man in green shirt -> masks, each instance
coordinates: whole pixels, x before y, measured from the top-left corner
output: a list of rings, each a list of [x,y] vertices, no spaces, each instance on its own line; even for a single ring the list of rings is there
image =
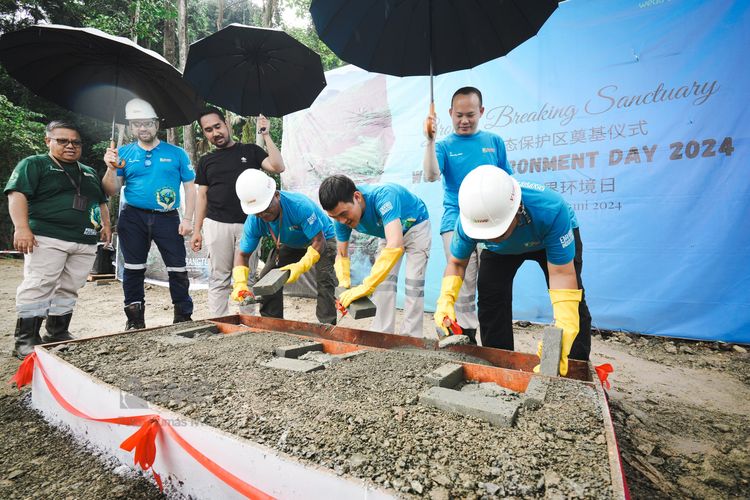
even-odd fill
[[[15,355],[21,359],[33,352],[34,345],[73,339],[68,330],[79,289],[83,286],[95,260],[98,235],[101,230],[101,240],[110,243],[111,231],[106,197],[99,178],[95,170],[78,162],[81,156],[82,146],[79,132],[74,125],[59,120],[47,124],[45,142],[49,149],[48,154],[31,156],[20,161],[11,175],[4,190],[9,199],[9,211],[14,227],[14,249],[24,253],[24,279],[17,289],[16,306],[18,316],[15,333]],[[38,332],[46,316],[46,333],[41,339]]]

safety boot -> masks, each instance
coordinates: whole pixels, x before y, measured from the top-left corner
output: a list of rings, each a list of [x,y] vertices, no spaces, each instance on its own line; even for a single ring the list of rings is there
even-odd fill
[[[192,321],[191,313],[185,313],[181,311],[179,307],[175,306],[173,324],[184,322]]]
[[[34,351],[34,346],[44,343],[38,334],[44,319],[43,317],[31,317],[29,318],[18,318],[14,335],[15,339],[15,344],[13,353],[18,359],[23,359]]]
[[[58,316],[48,315],[45,326],[47,333],[42,336],[42,341],[46,343],[75,340],[68,330],[72,316],[72,312],[65,315]]]
[[[471,344],[476,345],[477,345],[476,338],[476,329],[471,329],[465,328],[462,333],[468,337]]]
[[[124,310],[127,317],[126,330],[146,328],[144,315],[145,311],[144,303],[139,302],[135,302],[125,306]]]

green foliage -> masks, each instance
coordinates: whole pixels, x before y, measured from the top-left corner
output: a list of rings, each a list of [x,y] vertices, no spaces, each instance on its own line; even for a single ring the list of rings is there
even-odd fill
[[[0,134],[6,139],[0,143],[0,178],[4,186],[16,164],[22,159],[28,156],[41,153],[45,150],[44,137],[44,125],[39,120],[41,115],[15,105],[7,99],[5,95],[0,95]],[[12,249],[12,242],[13,227],[8,212],[8,204],[7,197],[3,196],[0,200],[0,249]]]

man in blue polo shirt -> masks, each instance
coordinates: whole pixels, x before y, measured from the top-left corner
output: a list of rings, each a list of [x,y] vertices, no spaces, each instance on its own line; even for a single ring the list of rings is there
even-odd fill
[[[124,181],[124,203],[117,225],[119,248],[124,258],[123,287],[127,329],[145,328],[145,306],[144,280],[151,241],[155,242],[168,272],[170,293],[174,307],[174,322],[190,321],[194,303],[189,294],[189,281],[186,266],[186,252],[184,237],[191,233],[195,199],[194,172],[187,154],[182,148],[160,141],[157,136],[158,118],[152,106],[142,99],[132,99],[126,105],[126,118],[137,141],[117,149],[108,148],[103,159],[108,167],[102,183],[108,195],[117,193]],[[181,183],[184,188],[186,200],[183,219],[179,215]]]
[[[315,267],[317,286],[317,306],[316,313],[319,323],[336,324],[334,260],[336,253],[333,224],[318,205],[302,194],[278,191],[274,180],[260,170],[244,170],[236,180],[236,191],[243,211],[249,215],[244,224],[243,233],[234,259],[232,300],[243,302],[243,292],[248,292],[249,260],[263,236],[272,237],[276,247],[267,260],[263,274],[275,268],[291,271],[287,283],[293,283],[304,273]],[[260,309],[261,316],[283,318],[283,290],[279,290],[276,294],[265,297]]]
[[[434,182],[442,178],[444,187],[443,214],[440,228],[446,259],[450,257],[450,244],[459,211],[458,196],[459,187],[466,175],[479,165],[494,165],[512,175],[512,170],[508,162],[504,142],[497,134],[478,130],[479,121],[484,112],[481,92],[473,87],[462,87],[453,94],[449,111],[455,132],[435,144],[435,119],[428,116],[428,124],[432,133],[428,135],[423,163],[424,177],[427,182]],[[478,264],[478,251],[474,250],[469,258],[465,279],[455,306],[458,322],[470,338],[474,340],[478,323],[475,301]]]
[[[373,330],[389,333],[395,333],[395,307],[397,280],[401,257],[405,252],[407,256],[404,321],[399,334],[422,338],[425,272],[431,244],[431,235],[429,217],[424,202],[400,185],[388,183],[369,185],[355,185],[351,179],[343,175],[335,175],[325,179],[319,189],[319,197],[322,207],[334,221],[338,251],[336,263],[336,273],[341,286],[350,287],[350,263],[348,255],[348,246],[352,229],[380,238],[380,253],[369,274],[360,285],[344,292],[339,299],[343,306],[347,307],[356,299],[373,294],[373,301],[377,307],[376,315],[372,326]]]
[[[513,350],[512,307],[513,278],[524,260],[534,260],[539,264],[547,281],[556,325],[563,333],[560,373],[565,376],[568,370],[568,358],[589,360],[591,317],[585,301],[581,277],[582,261],[582,245],[576,217],[572,209],[558,193],[538,184],[524,182],[520,184],[505,172],[490,165],[478,167],[466,176],[459,191],[460,216],[455,228],[450,247],[451,254],[445,272],[434,318],[440,328],[446,316],[455,320],[454,306],[470,254],[480,243],[486,247],[481,254],[478,285],[479,301],[479,317],[482,345]]]

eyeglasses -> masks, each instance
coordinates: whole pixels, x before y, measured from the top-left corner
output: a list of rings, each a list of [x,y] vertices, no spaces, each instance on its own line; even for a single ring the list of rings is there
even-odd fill
[[[145,128],[151,128],[155,126],[156,122],[155,120],[147,120],[145,121],[131,121],[130,124],[134,129]]]
[[[73,146],[75,148],[79,148],[83,145],[81,140],[75,140],[56,138],[51,138],[49,139],[54,140],[56,141],[58,145],[65,147],[69,145],[69,144]]]

